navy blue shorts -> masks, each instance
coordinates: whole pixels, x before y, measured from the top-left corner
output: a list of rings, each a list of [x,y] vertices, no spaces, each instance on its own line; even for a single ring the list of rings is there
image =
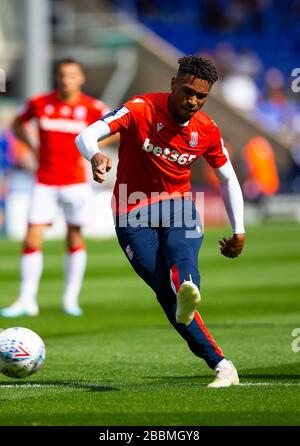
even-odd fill
[[[176,295],[181,284],[185,280],[191,280],[200,288],[200,276],[198,268],[198,256],[203,238],[201,223],[193,201],[184,199],[162,201],[130,212],[115,218],[116,233],[121,246],[132,266],[139,276],[153,289],[159,302],[172,325],[186,341],[192,352],[206,361],[209,367],[214,368],[224,357],[221,351],[207,330],[197,310],[193,320],[188,326],[176,322],[175,316],[176,310]]]

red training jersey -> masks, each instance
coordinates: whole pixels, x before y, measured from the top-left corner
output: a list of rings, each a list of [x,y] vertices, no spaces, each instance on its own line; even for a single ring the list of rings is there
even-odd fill
[[[183,195],[190,190],[191,164],[202,155],[212,167],[217,168],[226,163],[228,159],[218,127],[209,116],[199,111],[186,123],[178,124],[169,111],[168,104],[170,93],[153,93],[135,97],[103,119],[109,125],[111,133],[120,132],[119,161],[117,171],[117,178],[114,190],[114,197],[113,208],[117,214],[128,212],[134,207],[152,203],[159,200]],[[139,203],[134,199],[138,197],[137,191],[142,192]],[[124,196],[124,188],[121,184],[126,184],[127,190],[127,197]],[[163,197],[156,196],[163,193]],[[131,201],[130,194],[134,194]]]
[[[86,176],[84,159],[78,150],[75,144],[75,137],[86,127],[110,112],[110,110],[106,104],[80,92],[79,100],[74,103],[69,103],[60,99],[58,93],[55,91],[48,94],[37,96],[29,100],[24,109],[19,115],[20,121],[25,122],[34,118],[38,124],[40,144],[39,149],[39,164],[37,172],[37,182],[49,185],[68,185],[86,182]]]

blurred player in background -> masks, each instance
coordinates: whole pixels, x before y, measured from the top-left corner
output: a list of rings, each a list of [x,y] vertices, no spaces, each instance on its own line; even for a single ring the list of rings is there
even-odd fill
[[[98,142],[112,134],[120,131],[119,161],[114,196],[116,231],[119,242],[134,269],[155,292],[158,300],[172,325],[186,341],[192,352],[205,360],[209,367],[215,370],[216,376],[210,387],[226,387],[239,384],[238,374],[232,362],[227,360],[205,326],[197,310],[200,300],[200,277],[198,269],[198,255],[203,237],[200,220],[190,195],[191,163],[202,155],[214,169],[221,184],[221,192],[233,230],[233,236],[220,240],[220,252],[229,259],[239,256],[244,246],[244,205],[240,186],[221,137],[220,131],[210,117],[200,111],[205,102],[214,83],[218,77],[216,69],[209,60],[191,56],[180,58],[178,74],[171,81],[171,93],[155,93],[138,96],[127,102],[120,108],[87,128],[75,140],[81,153],[91,161],[94,179],[103,183],[105,172],[111,168],[111,159],[98,151]]]
[[[36,176],[36,184],[34,188],[28,218],[28,228],[26,233],[21,261],[21,282],[19,298],[9,307],[2,309],[0,314],[5,317],[32,316],[38,315],[37,293],[43,268],[43,260],[42,247],[45,229],[53,222],[59,204],[62,207],[67,225],[67,254],[65,262],[65,287],[62,302],[64,312],[70,315],[77,316],[82,315],[82,310],[78,304],[78,299],[86,267],[87,258],[85,244],[80,230],[86,221],[87,213],[87,203],[90,191],[85,172],[85,161],[78,151],[74,142],[76,135],[88,125],[110,112],[108,106],[102,102],[82,93],[81,88],[85,81],[85,76],[82,66],[76,60],[68,58],[58,62],[55,69],[56,90],[30,99],[22,112],[15,118],[12,127],[17,137],[27,145],[36,156],[38,165]],[[38,150],[33,146],[24,125],[31,119],[35,119],[38,125],[40,142]]]

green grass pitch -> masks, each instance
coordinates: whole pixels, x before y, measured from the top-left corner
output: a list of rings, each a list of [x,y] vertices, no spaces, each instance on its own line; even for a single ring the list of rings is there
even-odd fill
[[[300,425],[300,354],[291,350],[293,328],[300,327],[300,261],[300,225],[295,223],[272,223],[248,229],[246,249],[240,259],[229,260],[219,254],[217,240],[230,232],[220,229],[206,230],[199,260],[202,282],[201,314],[208,328],[226,356],[232,360],[239,370],[241,386],[224,389],[207,389],[206,384],[212,380],[212,371],[189,351],[184,342],[169,324],[151,291],[133,271],[115,240],[88,240],[88,268],[81,296],[85,316],[78,318],[65,316],[60,310],[60,299],[62,288],[63,241],[47,242],[45,246],[45,267],[40,288],[40,316],[36,318],[0,319],[0,327],[25,326],[38,332],[45,341],[47,354],[46,362],[38,373],[25,380],[13,380],[0,375],[0,425],[174,425]],[[6,306],[12,302],[18,291],[18,270],[20,243],[0,240],[0,306]]]

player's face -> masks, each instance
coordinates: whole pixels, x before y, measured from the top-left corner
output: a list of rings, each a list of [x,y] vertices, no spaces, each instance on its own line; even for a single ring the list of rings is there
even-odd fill
[[[182,74],[172,79],[171,88],[172,93],[170,97],[170,110],[178,122],[185,122],[192,118],[193,115],[202,108],[206,100],[211,89],[211,84],[190,74],[181,75]]]
[[[81,88],[85,80],[84,74],[81,68],[78,64],[74,63],[66,63],[68,64],[63,64],[59,66],[56,76],[56,80],[59,91],[63,94],[69,96],[81,90]]]

